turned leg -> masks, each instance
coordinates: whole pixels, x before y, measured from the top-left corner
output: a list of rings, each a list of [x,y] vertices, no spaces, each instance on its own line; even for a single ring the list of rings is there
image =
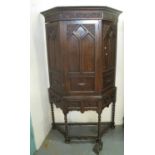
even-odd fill
[[[98,133],[97,142],[100,142],[101,141],[101,137],[100,133],[101,129],[101,113],[98,113]]]
[[[67,116],[67,112],[64,113],[65,127],[65,143],[69,143],[70,141],[69,137],[68,136],[68,127]]]
[[[55,119],[54,112],[53,101],[51,104],[51,108],[52,120],[52,129],[55,129]]]
[[[98,115],[98,135],[97,142],[99,145],[99,150],[103,149],[102,148],[102,144],[103,146],[101,139],[101,112],[99,112]]]
[[[114,128],[115,128],[115,100],[112,105],[112,123],[111,127]]]
[[[95,146],[94,145],[93,151],[97,154],[99,154],[99,151],[102,150],[103,142],[102,144],[101,137],[101,112],[98,112],[98,133]]]

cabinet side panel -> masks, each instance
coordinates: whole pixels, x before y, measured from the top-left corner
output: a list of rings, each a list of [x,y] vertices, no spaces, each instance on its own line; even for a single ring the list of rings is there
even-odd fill
[[[102,32],[103,44],[102,57],[103,61],[102,66],[103,86],[103,90],[107,89],[111,87],[114,87],[115,83],[115,77],[116,59],[116,35],[117,27],[115,23],[110,21],[103,21],[103,34]]]
[[[62,69],[61,52],[60,45],[59,28],[59,22],[52,22],[54,23],[46,24],[46,32],[47,44],[48,60],[49,72],[50,84],[50,88],[51,88],[58,92],[62,90]]]

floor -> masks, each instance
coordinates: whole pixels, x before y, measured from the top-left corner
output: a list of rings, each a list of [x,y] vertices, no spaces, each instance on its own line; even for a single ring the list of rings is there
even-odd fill
[[[95,155],[95,154],[92,150],[94,146],[95,143],[91,142],[73,142],[69,144],[65,144],[63,135],[56,130],[51,130],[51,131],[38,151],[37,151],[35,155]],[[103,148],[99,155],[123,155],[124,153],[124,142],[123,127],[121,126],[116,126],[116,128],[114,129],[110,129],[104,134],[102,138],[103,144]],[[82,133],[82,128],[81,128],[77,130],[76,133]],[[94,131],[93,129],[92,131]]]

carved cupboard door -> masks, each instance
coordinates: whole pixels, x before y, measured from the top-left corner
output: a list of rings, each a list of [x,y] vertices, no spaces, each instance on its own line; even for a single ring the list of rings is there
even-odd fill
[[[108,21],[103,21],[103,25],[102,23],[103,29],[102,35],[103,41],[103,72],[103,89],[108,89],[106,88],[112,87],[114,86],[115,76],[115,71],[116,55],[116,26],[112,23],[114,22]]]
[[[100,73],[101,66],[101,62],[100,58],[102,53],[101,48],[101,38],[100,40],[101,34],[101,22],[97,20],[81,20],[76,21],[67,21],[63,22],[62,32],[66,32],[65,33],[63,37],[64,41],[63,47],[64,45],[64,60],[65,76],[66,82],[65,86],[69,93],[72,94],[79,94],[80,92],[85,93],[92,93],[97,92],[101,89],[100,86],[99,82],[101,79]]]

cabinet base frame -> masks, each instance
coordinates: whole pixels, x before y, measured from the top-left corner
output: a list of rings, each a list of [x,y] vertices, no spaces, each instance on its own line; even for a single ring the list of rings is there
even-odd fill
[[[95,142],[95,144],[93,148],[93,150],[97,155],[102,150],[103,142],[101,141],[101,137],[106,133],[108,129],[112,128],[113,130],[113,122],[101,122],[101,126],[106,126],[100,129],[100,137],[98,141],[98,137],[97,133],[95,137],[94,135],[81,136],[75,135],[77,136],[67,134],[67,140],[66,138],[65,123],[54,123],[54,128],[51,129],[55,129],[59,131],[65,138],[65,143],[76,142],[80,141],[87,142]],[[98,122],[75,122],[77,123],[71,122],[73,123],[67,123],[68,127],[68,131],[69,129],[69,127],[74,126],[94,126],[98,127]],[[64,129],[61,128],[61,126],[64,126]]]

